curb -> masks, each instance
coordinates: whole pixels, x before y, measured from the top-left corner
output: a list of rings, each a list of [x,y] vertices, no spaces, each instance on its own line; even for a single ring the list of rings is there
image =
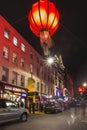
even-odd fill
[[[35,114],[38,115],[43,115],[45,113],[43,112],[35,111]],[[33,112],[29,113],[32,115],[33,114],[34,116]]]

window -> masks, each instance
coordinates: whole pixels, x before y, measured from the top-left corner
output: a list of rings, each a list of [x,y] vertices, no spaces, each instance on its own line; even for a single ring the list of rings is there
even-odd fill
[[[12,74],[12,84],[18,85],[17,84],[17,73],[13,71]]]
[[[39,91],[39,82],[37,82],[37,91]]]
[[[30,52],[30,58],[33,59],[33,54],[34,53]]]
[[[13,43],[16,47],[18,44],[18,40],[14,35],[13,39]]]
[[[9,39],[10,35],[8,34],[10,34],[8,30],[6,28],[4,31],[4,37],[8,39]]]
[[[24,67],[24,60],[25,59],[21,58],[21,64],[20,62],[21,67]]]
[[[6,108],[6,105],[3,99],[0,99],[0,108]]]
[[[3,48],[3,57],[7,59],[8,59],[8,49],[5,45]]]
[[[25,51],[25,46],[22,42],[21,44],[21,49],[24,53]]]
[[[25,78],[22,74],[21,76],[21,86],[24,87],[25,79]]]
[[[15,103],[8,100],[7,99],[6,104],[7,108],[11,108],[9,107],[16,108],[17,107]]]
[[[49,79],[50,79],[48,74],[48,81],[49,83]]]
[[[13,63],[17,63],[17,54],[15,53],[13,53],[13,58],[12,56],[13,60],[12,58]]]
[[[44,85],[44,91],[46,94],[46,85]]]
[[[30,64],[30,73],[33,73],[33,66],[34,65]]]
[[[43,91],[43,84],[41,82],[41,94]]]
[[[53,94],[53,89],[51,87],[51,94]]]
[[[50,94],[50,88],[48,86],[48,94]]]
[[[44,80],[46,80],[46,73],[44,71]]]
[[[2,81],[3,81],[7,82],[8,80],[8,75],[9,71],[8,68],[4,67],[2,67]]]
[[[39,58],[37,56],[37,62],[39,65]]]
[[[40,76],[39,73],[39,68],[37,68],[37,76],[39,77]]]

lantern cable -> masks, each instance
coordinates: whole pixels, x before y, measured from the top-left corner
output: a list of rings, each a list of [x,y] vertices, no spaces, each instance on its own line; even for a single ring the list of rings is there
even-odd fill
[[[28,18],[28,16],[25,16],[15,21],[13,24],[18,23]]]
[[[61,23],[59,23],[60,27],[61,27],[68,32],[75,38],[82,43],[84,43],[84,45],[87,49],[87,47],[86,43],[77,36],[70,30],[63,24]],[[15,24],[21,22],[29,17],[27,15],[17,20],[12,24]]]
[[[70,33],[75,39],[78,39],[76,40],[82,43],[84,43],[84,45],[87,49],[87,44],[77,36],[70,30],[63,24],[61,23],[59,23],[60,27],[61,27],[66,31]]]

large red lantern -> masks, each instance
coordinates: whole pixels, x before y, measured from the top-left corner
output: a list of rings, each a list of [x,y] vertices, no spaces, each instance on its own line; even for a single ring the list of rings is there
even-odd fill
[[[82,86],[79,86],[78,88],[78,92],[81,94],[83,94],[85,90],[86,89]]]
[[[55,3],[53,3],[48,0],[39,0],[39,1],[33,4],[31,9],[28,15],[28,19],[30,24],[30,28],[33,33],[38,37],[40,37],[40,42],[42,47],[43,47],[45,55],[48,55],[49,52],[48,49],[49,48],[52,46],[52,41],[50,35],[51,37],[58,28],[59,24],[59,17],[60,17],[59,13],[54,4]]]

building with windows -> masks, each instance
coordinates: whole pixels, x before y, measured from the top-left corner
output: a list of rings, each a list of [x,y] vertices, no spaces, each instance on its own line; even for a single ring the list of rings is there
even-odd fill
[[[23,101],[25,105],[27,105],[31,102],[35,102],[38,108],[38,104],[45,101],[50,97],[60,96],[58,94],[58,93],[61,89],[61,93],[63,94],[63,90],[65,86],[64,81],[65,83],[65,78],[64,67],[61,56],[58,57],[57,68],[55,65],[55,72],[53,67],[50,67],[45,64],[43,58],[20,34],[9,24],[7,20],[0,15],[0,74],[0,98],[8,98],[12,100],[19,101]]]
[[[29,100],[38,103],[40,99],[41,101],[46,100],[47,96],[51,95],[54,96],[54,79],[53,70],[46,66],[45,65],[43,62],[43,58],[41,56],[16,30],[7,22],[5,18],[3,18],[0,14],[0,73],[1,71],[0,78],[0,82],[1,82],[0,87],[0,98],[5,97],[10,98],[16,100],[21,99],[22,90],[24,89],[28,90],[28,96]],[[3,86],[7,86],[8,87],[3,87],[1,84],[6,84]],[[20,90],[21,92],[19,92],[17,88],[21,89]],[[16,91],[14,93],[14,86]],[[5,90],[6,91],[1,90],[4,88]],[[25,100],[24,98],[23,100]]]

